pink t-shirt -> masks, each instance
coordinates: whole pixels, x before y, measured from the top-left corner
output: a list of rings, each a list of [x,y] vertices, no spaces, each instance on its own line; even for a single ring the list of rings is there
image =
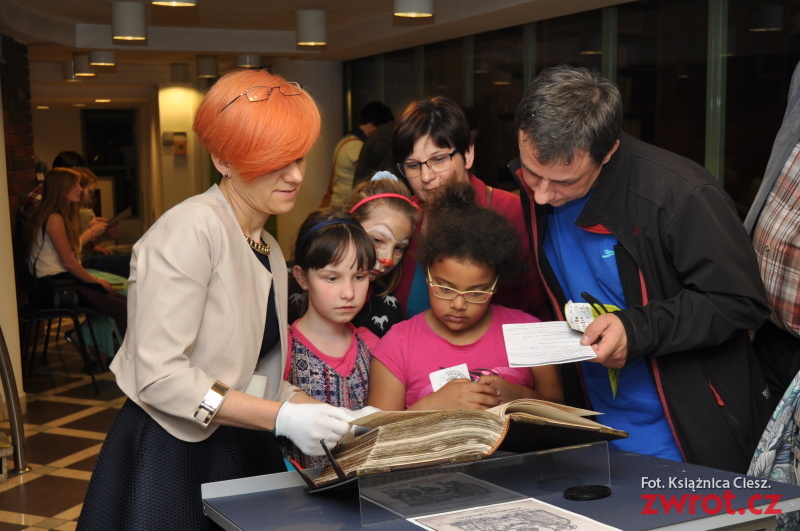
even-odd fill
[[[345,355],[341,357],[334,357],[326,355],[317,349],[315,345],[296,328],[296,321],[290,326],[287,344],[287,358],[284,376],[284,379],[288,380],[291,370],[292,356],[292,337],[294,336],[319,358],[326,363],[338,373],[345,377],[351,374],[358,354],[356,335],[357,333],[372,352],[375,349],[379,341],[378,337],[368,329],[364,327],[355,328],[350,322],[346,324],[353,334],[351,342]]]
[[[510,382],[532,388],[533,384],[530,368],[510,368],[508,363],[502,329],[502,324],[539,322],[538,318],[519,310],[492,305],[492,321],[486,333],[474,343],[466,345],[454,345],[436,334],[426,322],[425,313],[418,314],[410,319],[394,325],[373,350],[373,356],[381,361],[400,381],[406,388],[405,402],[406,408],[434,391],[429,376],[432,372],[466,363],[472,378],[476,381],[482,374],[497,374]]]

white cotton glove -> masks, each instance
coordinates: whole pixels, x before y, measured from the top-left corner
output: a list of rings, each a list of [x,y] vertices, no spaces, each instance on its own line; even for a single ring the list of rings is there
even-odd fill
[[[358,410],[350,410],[341,406],[339,409],[343,410],[357,419],[370,415],[370,414],[383,411],[379,409],[371,406],[366,406]],[[342,437],[341,443],[347,443],[353,440],[358,435],[365,433],[369,429],[356,425],[351,425],[349,432]]]
[[[281,406],[276,417],[275,427],[276,435],[288,437],[300,451],[309,456],[316,456],[325,455],[320,440],[329,448],[334,447],[351,428],[350,421],[356,419],[351,412],[343,408],[339,408],[326,404],[297,404],[286,401]]]

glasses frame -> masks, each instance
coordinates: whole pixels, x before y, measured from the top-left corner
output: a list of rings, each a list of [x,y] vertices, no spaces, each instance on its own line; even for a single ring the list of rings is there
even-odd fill
[[[246,96],[249,102],[267,101],[275,89],[279,89],[280,94],[286,96],[296,96],[301,95],[304,91],[304,87],[297,82],[285,82],[273,87],[261,86],[248,87],[244,92],[238,95],[219,111],[220,114],[238,99],[242,96]],[[265,88],[269,89],[266,96],[262,98],[249,97],[248,91],[255,89],[260,89]],[[283,87],[288,85],[297,88],[299,92],[293,93],[285,93]]]
[[[437,284],[434,284],[429,268],[426,268],[428,286],[434,296],[443,300],[453,300],[460,296],[462,296],[467,303],[478,304],[484,304],[490,301],[495,292],[496,286],[499,280],[499,274],[495,279],[489,290],[475,290],[461,291],[451,287]],[[468,295],[473,293],[484,294],[488,295],[486,300],[482,301],[472,301],[467,298]],[[437,294],[434,288],[442,288],[454,292],[455,296],[448,298]]]
[[[421,168],[423,164],[427,166],[432,172],[447,171],[445,170],[437,170],[431,167],[429,163],[431,159],[440,157],[441,156],[447,156],[451,162],[453,158],[459,151],[458,149],[454,149],[451,153],[443,155],[436,155],[424,161],[418,162],[419,166],[419,174],[421,174]],[[410,178],[404,169],[405,162],[396,164],[396,166],[402,175],[407,178]]]

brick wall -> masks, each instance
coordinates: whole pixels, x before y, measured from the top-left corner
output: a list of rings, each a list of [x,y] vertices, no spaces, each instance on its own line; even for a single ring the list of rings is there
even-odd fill
[[[35,172],[35,160],[33,140],[30,77],[27,46],[5,35],[0,35],[0,44],[4,61],[0,64],[0,82],[2,86],[2,105],[5,136],[4,140],[8,178],[9,205],[13,223],[20,203],[37,184]]]

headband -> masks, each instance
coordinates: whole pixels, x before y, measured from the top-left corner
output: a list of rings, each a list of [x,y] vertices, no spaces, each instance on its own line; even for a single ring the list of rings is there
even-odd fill
[[[405,196],[400,194],[392,193],[383,193],[369,196],[357,202],[349,211],[352,215],[359,207],[368,202],[376,199],[383,198],[396,198],[401,199],[407,202],[419,211],[420,211],[419,206],[415,204],[412,200]]]
[[[337,224],[347,224],[361,226],[358,222],[352,219],[342,218],[329,218],[331,219],[324,220],[312,226],[303,236],[299,241],[296,247],[296,252],[303,249],[308,239],[315,233],[327,226]]]

